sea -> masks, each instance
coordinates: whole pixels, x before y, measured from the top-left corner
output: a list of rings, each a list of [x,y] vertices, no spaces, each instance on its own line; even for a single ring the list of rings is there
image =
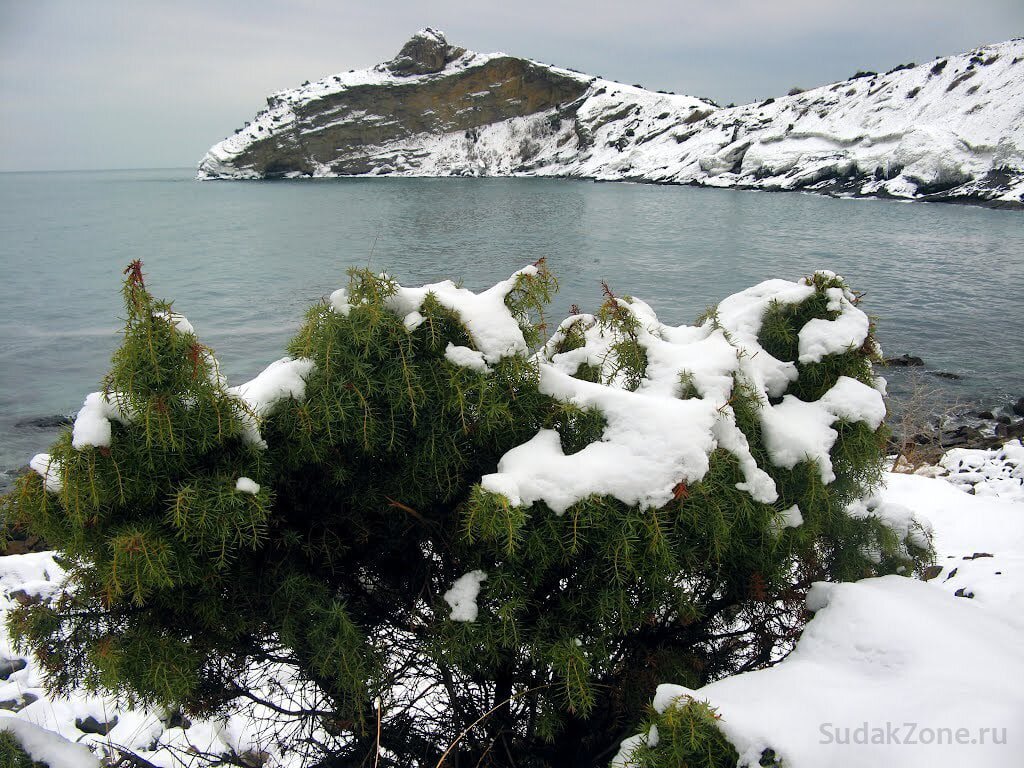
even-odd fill
[[[598,308],[603,280],[618,294],[643,298],[667,324],[686,324],[730,294],[769,278],[796,279],[820,268],[838,272],[865,297],[861,306],[877,319],[878,335],[887,356],[909,353],[925,361],[919,369],[885,369],[894,403],[925,387],[938,410],[956,403],[998,409],[1024,394],[1024,213],[956,205],[833,199],[816,195],[551,179],[395,178],[213,182],[196,182],[193,168],[0,174],[0,473],[13,474],[58,434],[51,418],[75,413],[86,394],[97,389],[119,339],[122,269],[141,258],[150,290],[189,318],[203,342],[214,349],[231,383],[244,382],[281,355],[309,306],[345,284],[351,266],[385,271],[407,286],[451,278],[476,291],[543,257],[561,282],[550,312],[555,323],[575,304],[586,311]]]

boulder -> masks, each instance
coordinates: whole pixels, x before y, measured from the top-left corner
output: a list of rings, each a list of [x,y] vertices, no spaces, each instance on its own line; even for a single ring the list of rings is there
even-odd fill
[[[116,715],[106,722],[99,721],[92,715],[85,718],[75,718],[75,727],[83,733],[107,736],[117,724],[119,719]]]
[[[885,365],[893,367],[910,367],[923,366],[924,362],[922,358],[914,356],[905,353],[897,357],[885,358],[884,363]]]
[[[437,73],[443,69],[445,65],[465,53],[465,49],[449,45],[443,33],[429,27],[416,33],[409,41],[405,43],[396,57],[384,65],[389,70],[396,75],[407,76]]]
[[[20,420],[14,424],[16,428],[24,429],[47,430],[56,429],[72,425],[75,421],[72,417],[65,415],[46,416],[34,417]]]
[[[27,663],[24,659],[18,658],[12,659],[0,659],[0,680],[7,680],[12,674],[26,668]]]
[[[39,697],[34,694],[26,692],[21,695],[20,698],[0,701],[0,710],[5,710],[13,712],[18,712],[33,703],[37,701]]]

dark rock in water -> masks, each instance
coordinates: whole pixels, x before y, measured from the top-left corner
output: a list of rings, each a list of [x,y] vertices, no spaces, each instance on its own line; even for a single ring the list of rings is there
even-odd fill
[[[990,410],[985,410],[974,413],[977,418],[989,420],[994,420],[995,416],[994,412]]]
[[[910,355],[906,353],[897,357],[887,358],[884,359],[884,364],[893,367],[912,367],[923,366],[924,362],[922,358]]]
[[[18,712],[38,700],[38,696],[27,692],[22,694],[19,699],[12,699],[0,701],[0,710],[5,710],[13,712]]]
[[[91,715],[86,718],[76,718],[75,723],[76,728],[84,733],[103,735],[108,735],[113,728],[117,725],[119,718],[115,715],[107,722],[100,722]]]
[[[940,440],[940,444],[943,449],[948,448],[978,446],[983,445],[987,442],[987,438],[978,428],[966,425],[962,425],[954,430],[942,434]]]
[[[950,372],[942,371],[929,371],[928,373],[934,376],[945,379],[952,380],[961,380],[962,376],[958,374]]]
[[[996,436],[1004,440],[1017,439],[1024,439],[1024,419],[1015,423],[1008,424],[1004,423],[1000,423],[996,425]]]
[[[24,659],[18,658],[13,659],[0,659],[0,680],[6,680],[14,673],[26,668],[27,663]]]
[[[15,425],[17,428],[26,429],[49,430],[70,426],[74,423],[74,419],[67,415],[52,415],[50,416],[34,417],[18,421]]]
[[[1020,397],[1017,401],[1012,407],[1012,410],[1015,415],[1024,417],[1024,397]]]

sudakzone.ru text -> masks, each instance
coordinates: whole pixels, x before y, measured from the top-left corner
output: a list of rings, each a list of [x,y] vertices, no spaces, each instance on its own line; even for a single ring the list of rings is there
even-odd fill
[[[854,727],[840,726],[830,722],[823,723],[819,726],[820,744],[831,745],[982,745],[990,744],[1007,745],[1007,727],[956,728],[950,727],[929,727],[916,722],[893,723],[888,721],[880,724],[862,723]]]

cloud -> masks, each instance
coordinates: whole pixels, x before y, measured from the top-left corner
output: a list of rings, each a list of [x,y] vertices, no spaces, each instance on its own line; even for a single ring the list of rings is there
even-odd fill
[[[344,69],[361,68],[391,57],[412,32],[428,24],[445,30],[451,40],[480,51],[501,50],[625,81],[739,103],[783,92],[794,84],[808,87],[847,76],[857,69],[884,69],[899,63],[955,52],[1024,32],[1024,5],[1014,0],[979,0],[968,5],[959,0],[862,0],[856,3],[821,0],[740,0],[609,3],[521,1],[515,4],[438,0],[429,4],[402,0],[379,4],[310,0],[286,2],[178,0],[140,3],[129,0],[34,0],[30,3],[0,0],[0,116],[6,136],[0,146],[0,169],[191,165],[212,144],[253,115],[270,92]]]

